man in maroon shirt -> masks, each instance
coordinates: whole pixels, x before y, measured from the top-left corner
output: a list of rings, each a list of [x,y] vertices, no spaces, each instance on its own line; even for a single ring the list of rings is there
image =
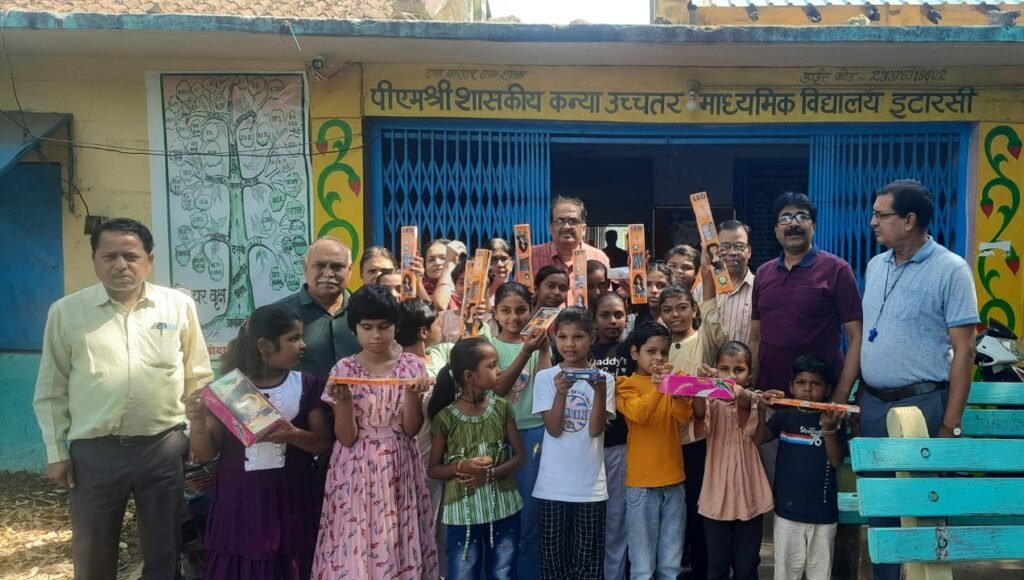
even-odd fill
[[[862,327],[861,297],[850,265],[837,256],[813,247],[816,215],[816,205],[803,193],[785,193],[774,202],[774,213],[777,217],[775,233],[784,250],[781,256],[764,264],[758,269],[753,286],[750,345],[754,358],[756,380],[759,388],[775,388],[787,391],[793,362],[796,357],[805,354],[818,355],[833,364],[839,377],[838,389],[850,388],[859,374],[860,346]],[[847,333],[848,352],[845,361],[841,349],[842,329]]]

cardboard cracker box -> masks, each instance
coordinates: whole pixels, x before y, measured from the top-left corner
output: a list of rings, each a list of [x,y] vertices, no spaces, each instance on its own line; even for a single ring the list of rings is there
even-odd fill
[[[583,249],[577,249],[573,251],[573,273],[570,288],[570,302],[572,306],[588,309],[587,270],[587,252]]]
[[[529,224],[519,224],[514,226],[514,239],[516,262],[516,281],[522,284],[532,293],[534,290],[534,286],[532,270],[532,259],[531,232]]]
[[[700,192],[691,194],[690,198],[697,222],[699,234],[706,248],[706,255],[702,258],[708,261],[711,265],[714,276],[714,282],[717,294],[724,294],[732,291],[734,287],[730,276],[720,256],[719,239],[715,223],[706,192]]]
[[[403,226],[401,229],[401,277],[402,281],[400,294],[403,301],[416,298],[419,281],[418,276],[411,268],[413,259],[418,253],[418,226]]]
[[[256,442],[262,436],[278,427],[278,422],[286,420],[280,412],[241,371],[235,369],[203,387],[201,396],[207,408],[226,426],[229,431],[247,447]]]
[[[467,265],[465,279],[466,288],[462,306],[462,338],[479,335],[481,324],[473,318],[473,312],[477,306],[485,301],[490,267],[491,251],[484,249],[477,249],[473,260]]]
[[[629,258],[629,278],[631,286],[631,304],[647,304],[648,300],[646,286],[647,282],[646,273],[647,267],[644,224],[632,224],[628,226],[627,239]]]

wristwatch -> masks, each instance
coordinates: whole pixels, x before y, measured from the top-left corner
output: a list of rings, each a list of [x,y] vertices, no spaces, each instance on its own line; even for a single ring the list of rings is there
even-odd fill
[[[942,427],[949,431],[954,438],[960,438],[962,435],[962,428],[960,424],[951,427],[943,423]]]

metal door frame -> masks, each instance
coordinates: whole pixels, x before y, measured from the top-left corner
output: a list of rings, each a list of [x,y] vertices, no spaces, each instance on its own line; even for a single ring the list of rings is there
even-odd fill
[[[973,213],[969,177],[974,169],[973,138],[976,122],[876,123],[799,123],[732,125],[710,124],[678,125],[619,123],[437,119],[372,118],[367,120],[371,141],[371,197],[368,217],[373,225],[372,244],[383,243],[383,192],[379,177],[382,173],[381,131],[388,129],[463,130],[532,133],[547,133],[552,144],[663,145],[763,145],[798,144],[810,146],[813,137],[823,135],[855,135],[860,134],[887,135],[937,133],[955,133],[961,135],[958,156],[958,186],[964,194],[957,213],[957,230],[965,232],[956,247],[950,250],[967,257],[969,250],[969,218]]]

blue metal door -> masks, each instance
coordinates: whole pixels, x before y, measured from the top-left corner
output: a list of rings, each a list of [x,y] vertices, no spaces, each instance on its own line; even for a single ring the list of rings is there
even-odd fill
[[[869,224],[874,192],[894,179],[909,178],[922,182],[933,193],[936,208],[930,231],[939,243],[963,256],[967,249],[967,214],[966,183],[969,128],[961,126],[913,128],[898,127],[884,131],[857,131],[834,134],[820,134],[811,136],[809,195],[818,207],[818,219],[815,236],[816,245],[848,260],[861,286],[868,261],[884,249],[877,244]]]
[[[527,223],[531,224],[534,243],[546,242],[549,236],[547,227],[550,198],[550,138],[548,133],[489,130],[470,128],[393,128],[386,125],[374,130],[373,243],[392,248],[399,247],[400,226],[418,225],[422,240],[444,237],[464,241],[472,248],[479,247],[491,237],[511,239],[513,224]]]
[[[0,317],[4,322],[0,327],[0,351],[37,351],[41,349],[47,312],[51,304],[64,295],[62,203],[61,168],[59,164],[41,163],[19,163],[0,179],[0,229],[4,234],[0,239],[0,255],[4,256],[6,274],[0,278],[0,296],[4,297],[0,310]]]

